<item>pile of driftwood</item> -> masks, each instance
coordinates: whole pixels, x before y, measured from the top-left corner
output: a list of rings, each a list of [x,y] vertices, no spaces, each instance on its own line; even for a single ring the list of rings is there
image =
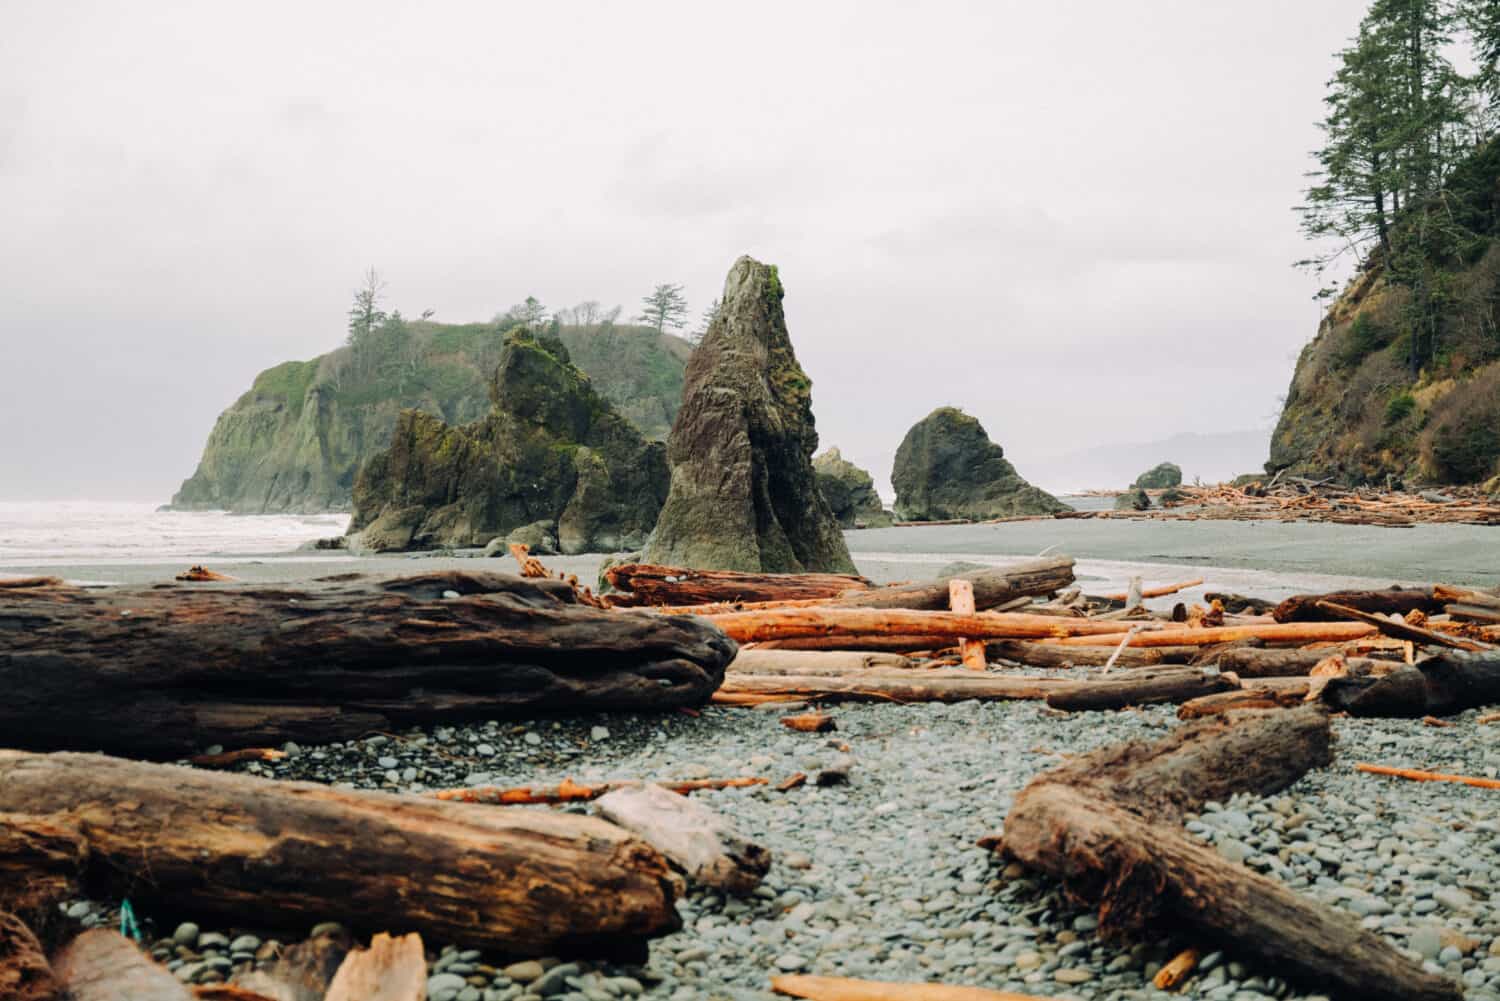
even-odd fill
[[[1310,521],[1409,528],[1416,524],[1500,525],[1500,499],[1475,487],[1457,487],[1441,491],[1406,492],[1365,487],[1342,487],[1331,482],[1279,475],[1266,484],[1254,483],[1241,487],[1224,484],[1209,486],[1184,486],[1175,488],[1175,496],[1153,510],[1066,512],[1056,517],[1192,520],[1247,520]]]

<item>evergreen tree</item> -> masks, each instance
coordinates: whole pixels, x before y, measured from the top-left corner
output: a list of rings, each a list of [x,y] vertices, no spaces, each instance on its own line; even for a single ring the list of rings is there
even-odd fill
[[[699,344],[718,315],[721,307],[721,299],[715,298],[705,309],[700,319],[698,328],[687,336],[689,342],[695,346]]]
[[[680,329],[685,323],[687,315],[687,304],[680,285],[660,284],[647,296],[642,299],[643,312],[637,319],[662,333],[672,330]]]
[[[357,348],[367,342],[375,329],[388,317],[381,307],[385,284],[373,267],[366,271],[362,285],[355,291],[352,305],[348,313],[348,332],[346,342]]]

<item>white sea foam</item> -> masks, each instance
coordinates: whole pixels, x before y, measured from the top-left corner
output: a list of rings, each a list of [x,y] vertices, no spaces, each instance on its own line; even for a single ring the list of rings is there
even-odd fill
[[[0,502],[0,566],[61,566],[75,564],[103,564],[236,556],[289,554],[309,540],[343,534],[350,516],[343,514],[242,516],[219,512],[156,511],[152,504],[127,502],[61,501],[57,502]]]

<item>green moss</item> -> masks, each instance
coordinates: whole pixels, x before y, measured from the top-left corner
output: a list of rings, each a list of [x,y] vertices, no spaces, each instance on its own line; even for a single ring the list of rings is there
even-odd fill
[[[1384,424],[1389,427],[1402,421],[1410,415],[1416,408],[1416,398],[1409,392],[1401,392],[1391,398],[1387,404],[1384,417]]]
[[[306,393],[316,376],[319,362],[315,359],[311,361],[296,361],[284,363],[262,372],[252,385],[252,393],[258,397],[278,399],[284,402],[294,415],[300,414]]]

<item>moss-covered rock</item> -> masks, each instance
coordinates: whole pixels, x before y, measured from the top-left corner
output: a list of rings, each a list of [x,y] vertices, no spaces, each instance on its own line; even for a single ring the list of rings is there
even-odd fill
[[[494,324],[445,324],[396,320],[388,322],[358,353],[347,346],[306,362],[288,362],[263,372],[248,392],[217,418],[197,469],[172,499],[171,507],[192,510],[222,509],[242,513],[313,512],[351,509],[354,480],[363,461],[390,446],[400,413],[412,408],[456,426],[482,419],[489,411],[488,387],[504,343],[504,332]],[[664,440],[681,399],[684,367],[693,348],[684,340],[642,326],[565,326],[556,327],[556,337],[580,369],[589,374],[595,391],[649,438]]]
[[[1163,462],[1138,476],[1132,485],[1133,488],[1149,489],[1163,489],[1181,486],[1183,480],[1182,469],[1177,465],[1170,462]]]
[[[956,519],[978,520],[1021,515],[1049,514],[1070,510],[1069,506],[1024,480],[1005,457],[1002,447],[992,442],[978,420],[952,407],[940,407],[910,429],[897,450],[891,479],[896,491],[895,514],[904,521],[932,521]]]
[[[743,256],[730,269],[717,315],[688,364],[683,402],[670,436],[671,490],[644,554],[648,563],[754,572],[854,571],[853,564],[834,516],[819,490],[811,459],[818,443],[811,407],[811,382],[798,364],[787,331],[782,304],[783,290],[775,268]]]
[[[1114,509],[1118,511],[1148,511],[1152,505],[1151,500],[1145,489],[1138,486],[1115,496]]]
[[[663,444],[648,441],[594,390],[588,377],[571,364],[561,343],[516,329],[508,333],[490,389],[492,409],[486,418],[457,428],[413,409],[401,413],[389,448],[368,459],[355,484],[351,539],[361,549],[460,547],[482,546],[495,538],[540,521],[556,522],[561,552],[611,551],[642,542],[654,522],[666,494],[668,475]],[[404,540],[390,528],[393,520],[410,533]]]
[[[893,519],[885,509],[869,473],[843,458],[838,448],[833,448],[813,457],[813,467],[817,476],[819,489],[841,527],[846,528],[868,528],[889,526]]]

